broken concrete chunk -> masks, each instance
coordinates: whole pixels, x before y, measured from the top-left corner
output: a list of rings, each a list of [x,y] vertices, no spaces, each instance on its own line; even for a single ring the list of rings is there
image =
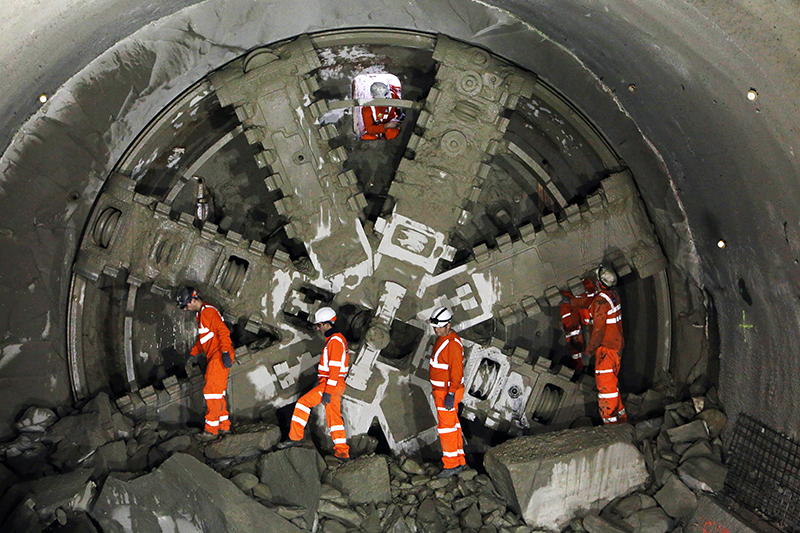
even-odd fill
[[[712,460],[706,457],[693,457],[686,460],[678,469],[681,480],[693,489],[706,492],[719,492],[723,489],[728,470],[727,467]]]
[[[258,455],[275,447],[281,438],[280,429],[275,426],[269,426],[269,428],[261,432],[238,434],[230,434],[207,445],[204,451],[206,457],[210,459],[235,458],[240,458]]]
[[[780,533],[776,529],[764,522],[751,512],[726,500],[714,496],[702,495],[699,499],[699,504],[695,512],[688,520],[684,529],[685,533],[729,532],[734,533]]]
[[[351,504],[377,503],[391,500],[391,490],[388,465],[384,456],[374,455],[354,460],[338,468],[331,477],[330,484],[348,498]]]
[[[51,410],[46,408],[30,406],[23,414],[16,424],[17,430],[21,432],[40,432],[44,431],[58,420],[57,415]]]
[[[92,469],[80,469],[70,473],[42,478],[37,480],[18,484],[11,488],[0,504],[0,508],[6,510],[12,508],[19,503],[26,500],[30,500],[32,506],[42,523],[46,525],[52,523],[55,519],[55,510],[61,508],[67,510],[86,511],[95,494],[95,483],[89,479],[92,474]]]
[[[602,508],[614,498],[627,494],[644,486],[648,476],[643,456],[633,444],[633,428],[626,424],[602,427],[575,429],[535,436],[512,439],[497,447],[490,449],[485,456],[484,463],[494,485],[509,505],[520,514],[528,525],[542,528],[559,529],[580,511]],[[581,483],[574,483],[574,479],[581,479]]]
[[[727,423],[727,416],[721,411],[717,409],[706,409],[698,414],[696,418],[704,420],[707,425],[710,437],[713,439],[719,436]]]
[[[713,451],[710,443],[706,440],[699,440],[690,446],[681,454],[680,461],[682,463],[693,457],[712,457]]]
[[[107,480],[91,513],[104,531],[173,531],[188,530],[242,532],[262,531],[272,533],[300,533],[299,529],[269,509],[246,496],[232,483],[196,459],[186,454],[178,453],[166,460],[156,471],[127,482],[111,478]]]
[[[708,428],[704,420],[699,419],[692,422],[667,430],[667,434],[671,442],[674,444],[686,442],[692,442],[701,439],[709,439],[709,433]]]
[[[272,500],[276,503],[303,507],[307,510],[303,517],[307,524],[312,524],[318,507],[321,490],[320,475],[322,471],[320,464],[322,460],[316,449],[304,447],[294,447],[264,455],[261,459],[258,470],[261,483],[268,486],[272,495]]]
[[[114,412],[111,417],[113,430],[115,439],[129,439],[133,434],[135,426],[133,420],[119,412]]]
[[[654,496],[656,500],[668,515],[674,518],[680,518],[693,513],[697,505],[697,498],[690,488],[685,485],[677,476],[671,475],[666,481],[661,489]]]
[[[661,509],[656,507],[642,510],[637,512],[625,519],[625,523],[629,525],[635,533],[665,533],[671,530],[673,520]]]

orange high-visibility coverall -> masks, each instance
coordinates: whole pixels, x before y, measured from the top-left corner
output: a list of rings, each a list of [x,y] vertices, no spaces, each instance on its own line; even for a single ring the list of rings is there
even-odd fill
[[[627,416],[621,400],[618,384],[618,376],[620,365],[620,352],[624,346],[624,342],[621,319],[621,307],[619,297],[614,290],[600,288],[594,299],[591,308],[591,313],[593,321],[589,343],[586,352],[596,356],[595,370],[599,409],[601,417],[606,424],[627,422]]]
[[[308,422],[312,408],[320,404],[324,393],[329,393],[331,397],[330,403],[325,406],[326,421],[334,446],[334,456],[341,458],[349,458],[349,447],[346,442],[346,436],[343,419],[341,415],[341,399],[346,387],[345,378],[349,369],[349,354],[346,340],[342,333],[333,328],[326,331],[326,342],[318,366],[318,384],[298,400],[295,406],[291,422],[289,436],[290,440],[298,441],[303,438],[305,427]]]
[[[225,368],[222,361],[222,352],[229,352],[232,362],[235,356],[229,331],[217,309],[213,306],[204,304],[196,315],[196,319],[198,327],[198,339],[191,351],[191,356],[196,356],[202,353],[206,354],[207,365],[203,392],[207,407],[207,413],[205,419],[205,431],[216,435],[219,430],[226,431],[230,429],[229,413],[226,407],[226,390],[229,373],[229,369]]]
[[[432,394],[437,412],[438,423],[437,427],[443,454],[443,467],[447,469],[466,464],[463,446],[463,439],[461,426],[458,417],[458,407],[464,395],[463,364],[463,346],[460,338],[457,333],[452,332],[437,339],[433,347],[430,362],[430,380],[432,387]],[[445,397],[450,392],[455,394],[454,408],[447,410],[444,405]]]
[[[583,333],[582,326],[590,326],[592,321],[590,309],[597,291],[592,281],[588,279],[582,279],[585,291],[576,297],[567,291],[561,291],[563,295],[570,297],[570,302],[561,303],[562,327],[564,331],[570,355],[576,370],[580,370],[584,367],[581,358],[581,352],[585,351],[585,339]]]
[[[396,107],[372,106],[364,106],[361,110],[365,131],[361,138],[364,140],[379,140],[386,139],[388,140],[396,138],[400,132],[400,127],[394,128],[387,128],[386,124],[393,120],[400,120],[400,114]],[[391,98],[399,99],[399,88],[394,86],[390,86],[391,94]]]

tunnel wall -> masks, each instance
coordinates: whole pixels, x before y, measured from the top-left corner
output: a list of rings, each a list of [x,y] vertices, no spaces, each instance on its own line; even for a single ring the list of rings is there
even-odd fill
[[[791,3],[732,2],[723,8],[702,2],[496,2],[502,9],[474,2],[430,0],[398,5],[352,0],[329,7],[320,2],[272,2],[206,1],[177,11],[192,2],[141,3],[122,0],[95,3],[89,17],[85,6],[50,1],[23,25],[7,18],[0,54],[11,68],[2,81],[2,146],[9,145],[0,163],[0,250],[3,260],[0,319],[4,333],[0,363],[0,418],[6,435],[15,416],[24,405],[69,403],[69,380],[66,359],[66,305],[71,261],[90,207],[109,171],[128,145],[164,105],[208,72],[251,48],[307,32],[346,27],[393,27],[442,33],[494,51],[545,78],[592,119],[633,172],[671,263],[672,293],[682,300],[673,338],[673,364],[687,377],[703,372],[707,339],[717,337],[722,395],[730,414],[745,411],[790,434],[800,434],[800,416],[792,407],[800,363],[788,338],[800,324],[798,309],[798,163],[793,151],[798,142],[798,19],[800,7]],[[705,312],[707,304],[716,314],[719,332],[710,331]],[[41,109],[35,97],[61,87]],[[0,8],[6,14],[19,13],[21,2]],[[751,86],[759,91],[754,103],[744,97]],[[715,246],[720,237],[729,244],[724,250]]]

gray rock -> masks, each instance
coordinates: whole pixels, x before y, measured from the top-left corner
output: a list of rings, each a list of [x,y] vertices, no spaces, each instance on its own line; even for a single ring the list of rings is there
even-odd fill
[[[135,428],[133,420],[119,412],[116,412],[111,415],[114,437],[116,439],[128,439],[132,437]]]
[[[667,478],[677,470],[677,463],[660,458],[654,462],[654,471],[653,475],[655,482],[659,487],[663,485]]]
[[[392,498],[388,466],[384,456],[374,455],[356,459],[339,467],[332,475],[330,484],[348,498],[352,505],[360,504],[386,502]]]
[[[98,533],[98,531],[89,517],[88,514],[82,512],[80,513],[72,513],[66,517],[66,523],[56,530],[54,530],[54,533]]]
[[[268,501],[272,501],[272,495],[271,491],[267,485],[261,483],[257,483],[252,489],[253,497],[261,500]]]
[[[320,476],[324,463],[316,449],[305,447],[294,447],[263,455],[259,463],[259,472],[260,482],[268,486],[272,495],[272,501],[279,504],[304,507],[307,511],[303,518],[307,524],[312,524],[318,507],[321,490]]]
[[[181,452],[187,450],[192,444],[192,438],[188,435],[180,435],[174,437],[159,444],[158,447],[161,451],[167,455],[169,455],[175,452]]]
[[[656,500],[659,504],[670,517],[679,518],[687,516],[693,512],[697,506],[697,498],[690,488],[680,481],[677,476],[671,475],[666,481],[661,489],[654,496]]]
[[[18,482],[17,476],[4,465],[0,462],[0,499],[5,495],[9,488]]]
[[[690,446],[681,454],[680,461],[682,463],[693,457],[712,457],[713,451],[710,443],[706,440],[699,440]]]
[[[682,465],[678,467],[678,473],[682,481],[687,484],[690,488],[700,491],[709,492],[719,492],[723,489],[728,470],[727,467],[712,460],[706,457],[693,457],[685,461]]]
[[[650,508],[636,512],[625,520],[626,524],[630,525],[634,532],[639,533],[665,533],[671,530],[673,521],[661,508]]]
[[[93,477],[98,478],[102,477],[113,471],[123,471],[127,469],[128,458],[126,446],[123,441],[118,441],[106,444],[98,448],[87,465],[94,470]]]
[[[527,524],[538,528],[560,530],[579,512],[603,507],[613,499],[644,487],[648,475],[644,458],[633,443],[633,428],[626,424],[567,430],[560,432],[512,439],[488,451],[484,459],[484,464],[497,490],[511,508],[521,515]],[[474,479],[480,482],[482,475]]]
[[[32,481],[20,483],[12,487],[0,503],[0,517],[26,500],[30,500],[41,522],[46,525],[54,521],[56,509],[60,508],[77,511],[86,511],[95,494],[96,487],[94,482],[89,479],[92,474],[92,469],[78,469],[70,473],[42,478]]]
[[[482,524],[482,518],[479,510],[477,504],[474,504],[461,514],[460,519],[460,523],[463,528],[475,530],[479,529]]]
[[[658,417],[640,422],[635,425],[635,440],[638,442],[656,437],[659,433],[664,420],[663,417]]]
[[[706,409],[698,414],[696,418],[704,420],[707,425],[710,437],[715,438],[719,436],[727,423],[727,416],[722,411],[715,409]]]
[[[505,511],[506,507],[506,503],[502,500],[494,496],[490,493],[488,494],[485,492],[478,496],[478,503],[479,509],[482,515],[489,514],[497,510]]]
[[[372,508],[364,519],[361,525],[361,529],[366,533],[381,533],[381,519],[380,512],[377,508],[373,506]]]
[[[16,533],[42,533],[42,528],[39,517],[34,509],[35,503],[29,499],[21,502],[11,513],[8,518],[3,524],[4,530]]]
[[[88,457],[99,447],[113,440],[114,436],[110,417],[104,419],[99,412],[90,412],[88,413],[62,418],[49,428],[44,438],[48,442],[58,443],[56,451],[51,454],[50,461],[57,465],[64,465],[68,468],[74,468],[81,462]]]
[[[642,501],[639,493],[636,493],[621,500],[613,510],[622,517],[627,518],[642,508]]]
[[[444,523],[438,511],[435,503],[431,498],[426,498],[420,505],[417,511],[416,524],[420,533],[444,533],[445,530]]]
[[[231,480],[239,489],[246,492],[252,489],[260,483],[257,476],[253,474],[243,472],[234,476]]]
[[[318,512],[321,516],[339,521],[349,527],[354,528],[359,528],[363,520],[361,516],[355,511],[351,509],[337,505],[330,501],[322,500],[318,508]]]
[[[92,517],[96,520],[104,531],[156,531],[188,529],[208,531],[244,532],[259,531],[274,533],[300,533],[299,529],[279,516],[273,511],[247,497],[232,483],[190,455],[178,453],[166,460],[156,471],[126,483],[109,477],[91,512]]]
[[[293,520],[297,518],[302,518],[306,513],[305,508],[297,506],[278,505],[275,508],[276,513],[282,517],[288,520]]]
[[[590,533],[630,533],[625,529],[602,517],[593,515],[589,515],[583,519],[582,524],[586,531]]]
[[[273,426],[267,426],[263,431],[239,434],[230,434],[207,445],[204,451],[206,457],[213,460],[227,458],[240,458],[258,455],[275,447],[280,441],[281,436],[279,427]]]
[[[30,406],[23,414],[16,424],[17,430],[21,432],[42,432],[55,423],[58,419],[57,415],[51,410],[46,408]]]
[[[702,439],[709,439],[709,434],[708,427],[705,421],[701,419],[698,419],[686,424],[667,430],[667,434],[671,442],[674,444],[685,442],[691,442]]]
[[[341,523],[334,520],[326,520],[322,526],[322,533],[347,533],[347,526]]]
[[[378,439],[369,435],[364,434],[358,435],[350,439],[350,453],[351,457],[358,457],[374,453],[378,445]]]
[[[452,507],[455,513],[460,514],[464,510],[473,505],[477,503],[477,497],[471,494],[453,502]]]
[[[425,469],[417,463],[417,462],[410,458],[406,458],[400,465],[401,470],[408,474],[415,475],[422,475],[426,474]]]

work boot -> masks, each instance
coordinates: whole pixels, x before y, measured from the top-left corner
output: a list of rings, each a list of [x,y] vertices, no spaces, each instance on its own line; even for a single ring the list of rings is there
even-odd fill
[[[445,478],[454,476],[466,469],[466,465],[461,465],[451,468],[444,468],[438,475],[437,473],[437,478]]]
[[[302,441],[299,441],[288,440],[281,442],[275,447],[279,450],[300,446],[302,445]]]

